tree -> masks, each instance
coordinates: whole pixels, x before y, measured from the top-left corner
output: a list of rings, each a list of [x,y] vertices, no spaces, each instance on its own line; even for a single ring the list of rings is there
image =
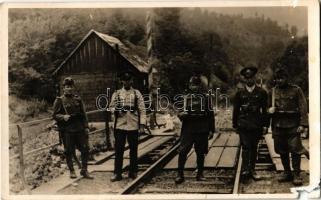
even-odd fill
[[[291,31],[290,31],[292,36],[294,37],[298,36],[297,35],[298,30],[296,26],[291,26]]]
[[[283,67],[287,69],[290,78],[293,83],[299,85],[303,90],[306,95],[308,95],[308,83],[309,85],[308,78],[308,39],[305,35],[304,37],[298,38],[290,42],[285,49],[285,50],[282,55],[282,56],[275,60],[273,67],[275,69],[279,67]]]

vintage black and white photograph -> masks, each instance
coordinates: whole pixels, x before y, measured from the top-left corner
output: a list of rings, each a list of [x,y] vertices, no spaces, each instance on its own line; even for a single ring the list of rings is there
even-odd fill
[[[218,6],[160,6],[82,7],[8,7],[8,140],[1,143],[7,143],[8,165],[9,195],[168,195],[172,198],[179,194],[211,196],[220,195],[266,195],[288,194],[292,198],[299,198],[300,194],[290,188],[317,186],[320,175],[319,124],[320,101],[316,97],[320,93],[318,59],[312,57],[315,43],[311,42],[311,37],[317,38],[311,30],[311,16],[313,0],[308,4],[296,5],[281,3],[271,6],[252,5]]]

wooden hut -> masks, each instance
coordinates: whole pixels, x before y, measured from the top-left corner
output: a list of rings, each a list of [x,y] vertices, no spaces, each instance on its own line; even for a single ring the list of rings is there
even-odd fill
[[[97,109],[97,96],[106,94],[109,87],[109,92],[108,96],[110,97],[113,91],[119,87],[118,80],[118,75],[124,71],[129,70],[134,73],[134,87],[143,93],[147,93],[148,83],[148,67],[146,61],[139,56],[134,45],[127,43],[125,44],[118,39],[109,35],[97,32],[98,31],[91,30],[71,53],[54,72],[54,75],[59,83],[61,92],[62,82],[66,76],[74,77],[77,92],[84,100],[87,110],[88,111]]]

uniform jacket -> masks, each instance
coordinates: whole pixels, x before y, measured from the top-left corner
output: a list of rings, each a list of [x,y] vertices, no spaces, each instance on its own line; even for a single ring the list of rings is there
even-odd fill
[[[213,132],[214,134],[215,130],[215,121],[213,107],[210,99],[208,95],[202,94],[197,94],[197,96],[192,96],[192,94],[188,94],[184,96],[184,104],[185,112],[187,112],[187,114],[182,117],[181,116],[182,126],[182,134],[187,133],[207,133],[208,135],[209,131]]]
[[[275,113],[271,115],[272,119],[272,127],[285,128],[291,128],[296,127],[300,125],[304,126],[308,126],[307,102],[303,93],[300,87],[292,84],[288,84],[288,86],[284,88],[275,87],[270,91],[269,96],[269,106],[272,106],[272,92],[274,89],[275,101],[275,105],[276,109]]]
[[[249,129],[255,130],[256,129],[260,129],[263,127],[269,127],[269,120],[267,115],[267,111],[268,97],[267,92],[263,89],[257,86],[255,86],[254,90],[250,93],[245,87],[238,90],[236,94],[235,94],[232,120],[234,128]]]
[[[138,130],[140,124],[146,124],[146,111],[144,102],[142,94],[137,90],[132,88],[128,90],[122,89],[115,91],[112,96],[110,106],[109,104],[109,109],[113,115],[114,120],[116,120],[116,129],[125,130]]]
[[[62,131],[71,132],[77,132],[82,131],[86,128],[88,128],[88,121],[87,116],[85,111],[85,107],[80,97],[76,95],[72,95],[71,97],[67,97],[63,95],[61,96],[56,98],[53,107],[53,118],[57,121],[59,129]],[[67,114],[71,116],[68,121],[65,121],[63,117],[63,116]]]

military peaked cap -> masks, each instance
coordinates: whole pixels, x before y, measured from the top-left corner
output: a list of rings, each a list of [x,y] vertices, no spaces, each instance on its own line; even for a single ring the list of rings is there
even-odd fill
[[[67,85],[72,86],[74,85],[74,80],[70,77],[66,77],[63,82],[63,86]]]
[[[257,73],[258,69],[254,66],[253,65],[248,67],[243,68],[240,72],[240,74],[246,78],[251,78]]]
[[[127,81],[132,79],[134,75],[133,72],[129,71],[125,71],[121,73],[120,74],[120,80]]]
[[[275,78],[278,77],[288,77],[289,76],[287,71],[283,68],[278,68],[280,69],[276,69],[274,73]]]
[[[201,84],[201,80],[199,76],[192,76],[189,81],[190,84],[196,85],[200,85]]]

